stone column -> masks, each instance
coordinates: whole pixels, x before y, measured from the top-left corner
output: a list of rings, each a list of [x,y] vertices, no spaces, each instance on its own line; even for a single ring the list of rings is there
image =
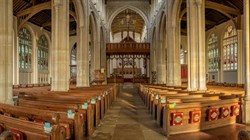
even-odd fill
[[[245,98],[243,122],[247,124],[250,124],[250,4],[249,0],[244,0],[244,30],[243,28],[244,34],[244,40],[245,58],[245,62],[246,66],[245,67],[245,86]]]
[[[175,53],[174,61],[175,59],[174,64],[174,86],[180,86],[182,85],[181,78],[181,70],[180,55],[181,39],[181,33],[180,31],[181,27],[179,26],[175,28],[175,34],[176,40],[175,38],[174,53],[175,51],[174,55]],[[180,21],[181,22],[179,19],[178,23],[179,21],[178,25],[180,25]]]
[[[180,56],[180,38],[179,28],[176,27],[176,25],[169,25],[167,26],[168,30],[168,34],[166,37],[168,45],[168,51],[167,49],[168,56],[167,54],[168,58],[167,63],[168,63],[167,70],[168,68],[167,72],[168,76],[167,81],[167,85],[170,86],[181,86],[181,73]]]
[[[96,23],[97,25],[96,27],[92,27],[97,29],[93,29],[96,31],[93,37],[94,37],[94,47],[93,45],[94,49],[94,61],[93,66],[94,64],[94,70],[100,70],[101,66],[101,54],[100,39],[100,21],[98,18]]]
[[[77,32],[78,37],[77,50],[77,87],[88,87],[89,85],[89,50],[88,34],[89,29],[87,27],[89,26],[85,26],[83,27],[79,27],[78,30],[78,34]]]
[[[194,91],[197,90],[206,90],[206,83],[205,62],[205,0],[188,0],[187,3],[187,14],[188,34],[188,90]]]
[[[244,82],[244,65],[243,58],[244,60],[243,47],[243,31],[238,29],[237,31],[238,41],[238,47],[237,51],[238,49],[237,56],[238,61],[237,74],[237,79],[238,77],[237,82],[239,84],[243,84]]]
[[[14,39],[13,50],[13,84],[15,85],[19,84],[19,53],[18,46],[19,48],[18,36],[18,32],[17,27],[18,29],[17,25],[18,27],[17,18],[15,17],[13,17],[13,22],[14,26],[13,24],[14,31],[13,35]]]
[[[167,75],[168,73],[167,80],[167,86],[174,86],[174,54],[175,56],[174,49],[174,43],[175,39],[174,32],[175,26],[173,26],[172,27],[171,22],[167,22],[169,20],[166,20],[167,27],[168,30],[167,35],[166,37],[168,41],[166,42],[168,43],[167,46],[168,46],[166,51],[167,53]]]
[[[0,3],[0,30],[0,49],[1,47],[0,56],[0,103],[14,104],[13,103],[13,96],[12,92],[13,78],[13,1],[9,0],[1,0]]]
[[[33,52],[32,58],[33,56],[32,61],[32,68],[33,70],[32,75],[32,79],[31,83],[38,83],[38,57],[37,59],[38,55],[37,57],[38,53],[38,44],[37,46],[38,41],[37,38],[38,38],[36,34],[33,38],[32,43],[33,41],[32,45],[33,43],[33,50],[32,54]]]
[[[166,61],[165,63],[166,57],[165,46],[163,42],[163,40],[158,40],[156,44],[157,44],[156,47],[157,47],[156,50],[157,50],[156,53],[156,58],[157,56],[156,60],[157,64],[156,63],[157,68],[156,72],[157,78],[157,83],[160,84],[166,83]]]
[[[54,91],[68,91],[69,87],[69,76],[70,72],[69,67],[69,0],[52,0],[52,53],[52,85],[51,90]]]
[[[110,73],[111,75],[110,70],[110,59],[107,59],[107,63],[105,64],[107,64],[106,68],[107,72],[107,78],[110,77]]]
[[[161,58],[162,60],[162,55],[160,54],[162,54],[161,50],[162,42],[161,40],[157,40],[156,51],[156,83],[158,84],[162,83],[162,63]],[[156,37],[159,38],[159,37],[160,36]],[[157,34],[159,34],[158,32]]]
[[[150,66],[149,70],[150,76],[150,83],[152,81],[153,77],[152,76],[152,72],[155,71],[156,71],[155,64],[155,46],[156,48],[155,43],[155,35],[154,37],[153,35],[151,44],[150,49],[150,65],[148,66]]]

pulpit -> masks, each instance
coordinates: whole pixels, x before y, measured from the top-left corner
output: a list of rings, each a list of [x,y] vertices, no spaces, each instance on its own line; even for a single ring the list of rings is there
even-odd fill
[[[102,85],[102,84],[105,80],[106,76],[105,78],[105,70],[103,69],[99,70],[95,70],[94,81],[92,82],[94,82],[98,85]]]

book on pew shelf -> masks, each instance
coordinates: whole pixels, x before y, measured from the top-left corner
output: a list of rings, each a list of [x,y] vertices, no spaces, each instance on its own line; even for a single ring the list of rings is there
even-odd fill
[[[44,127],[45,134],[46,133],[51,133],[52,128],[50,124],[51,123],[45,122]]]

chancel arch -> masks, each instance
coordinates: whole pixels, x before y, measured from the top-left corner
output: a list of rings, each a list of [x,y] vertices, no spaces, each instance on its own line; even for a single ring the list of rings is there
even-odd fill
[[[115,10],[111,16],[109,17],[108,22],[108,28],[111,29],[111,26],[114,19],[118,14],[127,9],[133,10],[134,11],[140,15],[143,19],[145,23],[145,24],[148,28],[149,24],[149,22],[147,17],[144,12],[143,12],[139,9],[133,6],[129,5],[125,5]]]

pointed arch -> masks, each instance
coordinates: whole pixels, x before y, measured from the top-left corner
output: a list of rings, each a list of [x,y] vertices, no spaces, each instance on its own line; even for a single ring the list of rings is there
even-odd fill
[[[115,17],[121,12],[127,9],[130,9],[138,13],[144,20],[146,24],[146,27],[148,27],[149,23],[148,19],[145,13],[143,12],[139,9],[133,6],[129,5],[124,5],[126,6],[121,7],[114,11],[112,15],[109,17],[108,24],[108,28],[111,29],[111,25]]]

